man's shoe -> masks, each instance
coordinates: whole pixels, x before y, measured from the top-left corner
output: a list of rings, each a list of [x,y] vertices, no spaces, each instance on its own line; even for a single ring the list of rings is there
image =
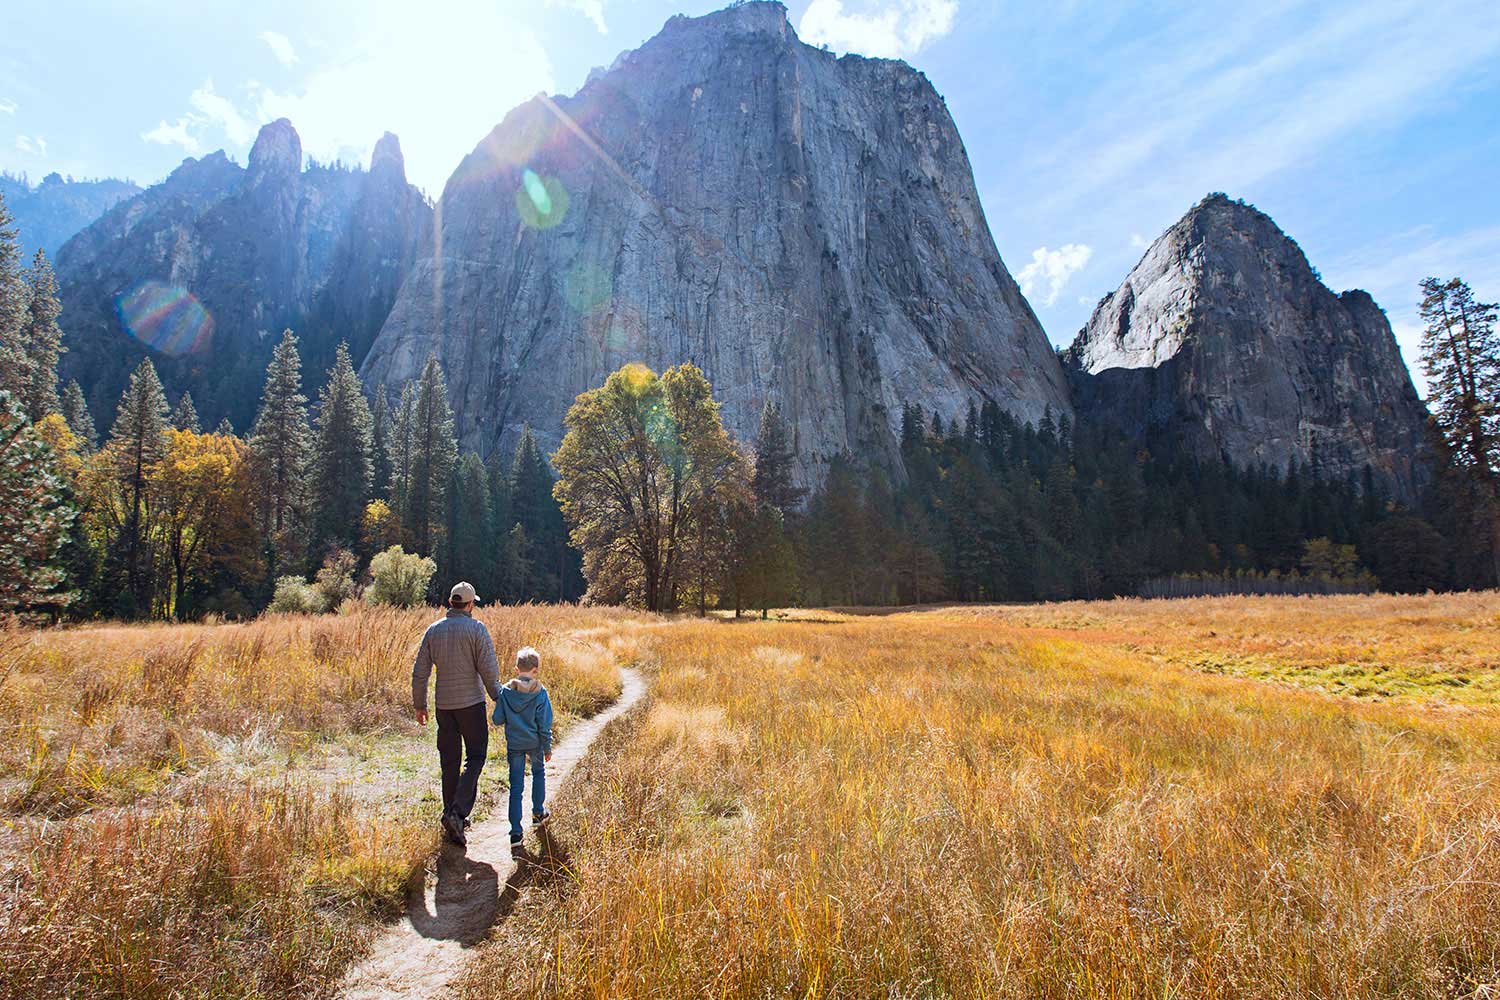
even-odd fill
[[[545,809],[540,813],[532,813],[534,826],[539,827],[544,825],[550,820],[551,816],[550,810]]]
[[[465,821],[450,812],[442,817],[442,826],[448,841],[457,846],[466,846],[466,838],[464,834]]]

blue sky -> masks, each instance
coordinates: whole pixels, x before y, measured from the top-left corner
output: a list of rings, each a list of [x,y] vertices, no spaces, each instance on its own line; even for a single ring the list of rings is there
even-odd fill
[[[1491,0],[1108,4],[1071,0],[1029,4],[1002,0],[791,0],[789,17],[803,39],[844,51],[903,58],[925,72],[945,98],[964,137],[997,246],[1057,344],[1069,343],[1100,297],[1115,288],[1149,242],[1208,191],[1222,190],[1267,210],[1300,245],[1334,290],[1363,286],[1388,310],[1409,363],[1416,361],[1416,283],[1428,273],[1465,275],[1485,299],[1500,299],[1500,5]],[[222,147],[242,163],[259,123],[290,116],[312,157],[364,161],[384,129],[401,136],[411,179],[435,196],[458,161],[511,107],[539,91],[572,93],[594,67],[643,42],[673,13],[699,14],[723,5],[713,0],[433,0],[422,5],[331,0],[240,4],[146,1],[125,5],[63,1],[8,10],[0,43],[0,168],[39,179],[47,171],[154,182],[183,159]]]

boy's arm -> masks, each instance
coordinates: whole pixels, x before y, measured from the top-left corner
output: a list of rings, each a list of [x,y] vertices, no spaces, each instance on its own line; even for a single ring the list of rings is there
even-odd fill
[[[552,751],[553,721],[553,711],[550,701],[550,697],[544,689],[539,700],[538,717],[538,733],[542,752],[545,757],[550,756]]]
[[[424,631],[413,665],[411,677],[412,689],[412,703],[419,722],[425,724],[428,684],[432,668],[432,662],[427,635]]]

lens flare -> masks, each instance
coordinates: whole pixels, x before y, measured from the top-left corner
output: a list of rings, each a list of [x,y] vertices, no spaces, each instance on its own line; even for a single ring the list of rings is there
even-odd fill
[[[193,294],[182,287],[149,278],[116,298],[116,310],[122,326],[135,339],[157,351],[176,356],[188,354],[204,345],[213,334],[213,317]]]
[[[577,266],[568,271],[564,278],[563,286],[564,296],[571,308],[583,315],[589,315],[610,301],[612,294],[612,279],[610,274],[597,266],[585,263]]]
[[[522,172],[521,185],[515,195],[517,209],[524,224],[539,230],[549,229],[559,224],[567,213],[568,195],[561,182],[555,177],[542,177],[528,167]]]

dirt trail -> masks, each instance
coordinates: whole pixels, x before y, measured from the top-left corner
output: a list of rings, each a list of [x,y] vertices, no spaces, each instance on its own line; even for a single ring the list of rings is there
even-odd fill
[[[503,811],[469,829],[467,851],[445,844],[438,857],[436,879],[429,875],[420,891],[409,896],[406,916],[377,939],[370,955],[346,973],[338,995],[346,1000],[423,1000],[445,994],[463,969],[466,949],[484,939],[493,924],[507,915],[519,892],[518,864],[509,847],[509,823]],[[621,667],[622,690],[618,699],[604,711],[575,725],[564,740],[556,745],[546,771],[549,801],[563,789],[573,769],[606,725],[636,704],[645,693],[645,683],[639,672]],[[528,795],[526,827],[530,831]]]

